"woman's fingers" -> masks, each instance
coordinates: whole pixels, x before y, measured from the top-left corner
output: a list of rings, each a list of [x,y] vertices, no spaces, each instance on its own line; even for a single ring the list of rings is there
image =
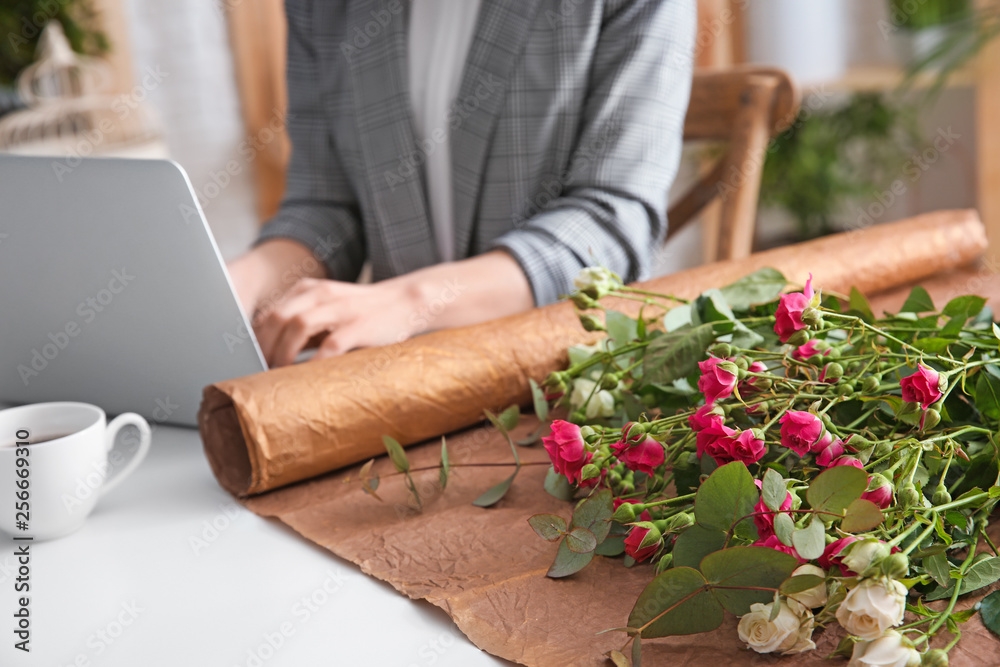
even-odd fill
[[[269,364],[277,366],[291,363],[313,335],[337,325],[338,310],[336,306],[336,300],[330,297],[329,290],[320,284],[294,294],[290,293],[265,316],[255,329],[260,347]]]
[[[340,327],[330,332],[317,349],[314,359],[321,359],[340,355],[360,346],[363,336],[360,325],[355,322]]]

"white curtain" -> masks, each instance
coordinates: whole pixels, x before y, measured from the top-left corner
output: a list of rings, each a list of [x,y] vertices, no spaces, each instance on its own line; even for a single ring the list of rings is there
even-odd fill
[[[228,259],[245,250],[255,237],[258,226],[253,188],[253,152],[246,143],[227,32],[223,3],[212,0],[124,0],[129,19],[136,86],[132,94],[136,97],[146,97],[159,114],[164,125],[170,154],[188,173],[222,253]]]

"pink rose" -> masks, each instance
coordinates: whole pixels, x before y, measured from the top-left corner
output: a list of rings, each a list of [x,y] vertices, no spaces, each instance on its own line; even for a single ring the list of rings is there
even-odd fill
[[[722,410],[716,405],[712,403],[708,403],[699,408],[696,412],[688,417],[688,423],[692,430],[696,431],[701,431],[714,424],[721,425],[725,419]]]
[[[803,411],[789,411],[778,420],[781,425],[781,444],[795,452],[800,456],[804,456],[823,434],[825,428],[819,417],[809,412]]]
[[[781,295],[779,305],[775,315],[775,321],[774,330],[781,342],[786,342],[794,333],[807,327],[802,320],[802,312],[810,306],[814,296],[814,292],[811,286],[812,276],[811,273],[803,293],[794,293]]]
[[[816,560],[824,570],[828,570],[835,565],[840,566],[842,561],[840,554],[843,549],[850,544],[861,538],[854,536],[849,536],[839,539],[827,545],[824,550],[823,555]]]
[[[626,554],[633,558],[637,562],[641,562],[653,555],[659,547],[659,543],[655,543],[642,548],[639,547],[649,531],[646,527],[632,526],[624,541]],[[649,512],[644,510],[638,518],[639,521],[650,521],[651,519]]]
[[[818,452],[816,458],[816,462],[820,467],[827,468],[832,466],[837,459],[843,455],[845,450],[842,441],[831,437],[831,442]]]
[[[887,479],[881,475],[874,475],[869,477],[869,485],[871,488],[862,494],[862,498],[872,502],[884,510],[893,505],[893,490],[892,486]]]
[[[805,361],[811,357],[821,353],[817,348],[819,341],[818,339],[811,339],[804,344],[796,348],[792,353],[793,358],[800,361]],[[822,356],[830,355],[830,349],[823,351]]]
[[[650,475],[654,474],[654,468],[663,464],[665,457],[663,445],[654,439],[647,436],[643,441],[631,443],[623,439],[611,445],[611,448],[618,460],[631,470],[644,472]]]
[[[699,363],[699,368],[703,374],[698,381],[698,389],[704,394],[706,403],[713,403],[717,400],[727,398],[732,394],[737,382],[736,366],[731,360],[712,357]]]
[[[751,430],[745,430],[718,441],[720,447],[724,449],[726,462],[741,461],[747,465],[757,462],[766,452],[765,442],[761,439],[756,437]]]
[[[753,518],[760,540],[763,540],[775,534],[773,525],[776,513],[769,509],[761,497],[754,509],[755,514]],[[792,496],[788,492],[780,507],[780,511],[786,511],[791,509],[792,505]],[[759,480],[755,480],[759,488],[761,484]]]
[[[541,439],[556,472],[565,476],[572,483],[579,484],[581,480],[581,468],[590,461],[592,454],[586,449],[579,427],[571,423],[561,420],[554,420],[551,426],[551,434]]]
[[[714,423],[697,433],[696,438],[696,450],[698,457],[707,454],[719,461],[720,457],[724,457],[728,451],[724,443],[719,442],[735,434],[735,430],[726,426],[721,422]]]
[[[904,378],[900,382],[903,400],[908,402],[919,403],[925,411],[941,398],[942,394],[939,387],[940,377],[938,372],[922,364],[918,363],[916,372]]]
[[[833,460],[830,467],[843,466],[852,466],[862,470],[864,470],[864,466],[860,460],[851,456],[841,456]]]
[[[801,563],[809,562],[806,559],[802,558],[793,547],[783,544],[776,535],[773,534],[766,538],[759,540],[750,546],[755,546],[771,548],[793,556]]]

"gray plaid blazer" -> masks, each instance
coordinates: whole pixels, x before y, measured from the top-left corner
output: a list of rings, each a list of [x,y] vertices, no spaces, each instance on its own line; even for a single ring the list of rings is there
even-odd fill
[[[537,305],[550,303],[572,290],[572,280],[582,267],[601,264],[629,280],[644,278],[666,231],[665,200],[679,162],[682,128],[689,96],[695,26],[695,0],[484,0],[449,123],[418,146],[413,133],[407,75],[407,0],[286,0],[288,23],[288,126],[293,148],[285,196],[278,214],[263,228],[260,239],[291,238],[311,247],[333,280],[355,281],[366,258],[371,260],[375,281],[402,274],[439,262],[427,206],[422,164],[447,131],[452,133],[455,253],[466,258],[499,247],[515,257],[530,281]]]

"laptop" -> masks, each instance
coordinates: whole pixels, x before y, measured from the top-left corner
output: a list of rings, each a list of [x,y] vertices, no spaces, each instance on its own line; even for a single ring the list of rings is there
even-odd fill
[[[94,403],[110,414],[137,412],[151,422],[194,426],[204,385],[266,370],[266,364],[245,313],[239,303],[221,257],[188,178],[180,166],[170,161],[91,158],[28,157],[0,155],[0,403],[16,404],[68,400]]]

